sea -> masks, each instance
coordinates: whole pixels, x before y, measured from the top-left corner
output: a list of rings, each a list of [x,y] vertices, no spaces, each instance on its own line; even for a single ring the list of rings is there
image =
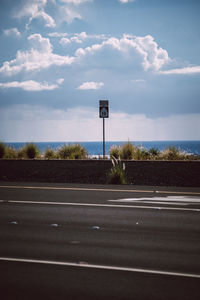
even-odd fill
[[[136,146],[145,148],[147,150],[154,148],[158,149],[158,150],[162,151],[172,146],[178,148],[182,152],[186,152],[184,153],[191,154],[200,155],[200,141],[128,141],[131,143]],[[75,144],[79,144],[83,146],[87,151],[90,156],[101,156],[103,153],[103,145],[102,141],[97,142],[33,142],[39,149],[41,153],[44,153],[47,148],[51,148],[55,151],[56,150],[64,145]],[[111,147],[115,145],[120,146],[128,142],[126,141],[106,141],[105,145],[105,149],[106,155],[109,155],[109,151]],[[4,143],[7,145],[12,147],[16,150],[21,148],[28,143],[26,142],[14,142],[10,143]]]

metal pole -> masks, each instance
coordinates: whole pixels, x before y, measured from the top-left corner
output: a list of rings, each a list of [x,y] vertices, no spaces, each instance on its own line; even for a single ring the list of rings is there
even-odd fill
[[[103,157],[105,160],[105,118],[103,118]]]

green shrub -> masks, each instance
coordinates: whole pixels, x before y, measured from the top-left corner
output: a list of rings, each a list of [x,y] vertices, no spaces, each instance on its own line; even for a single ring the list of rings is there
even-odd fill
[[[86,149],[79,144],[75,145],[73,145],[73,148],[72,159],[86,159],[88,155]]]
[[[185,154],[180,152],[176,147],[169,147],[169,148],[162,152],[160,156],[162,158],[160,159],[167,160],[182,160],[186,159],[186,155]]]
[[[157,148],[153,147],[151,148],[150,148],[148,152],[149,152],[150,156],[151,159],[155,159],[159,157],[160,153],[160,152]]]
[[[135,151],[135,147],[130,143],[129,142],[127,143],[122,145],[121,149],[120,150],[120,158],[126,160],[130,160],[134,158]]]
[[[185,157],[186,160],[200,160],[200,155],[196,154],[186,154]]]
[[[120,147],[115,145],[113,146],[112,146],[109,152],[111,158],[112,157],[116,157],[114,158],[119,159],[120,155]]]
[[[44,156],[45,159],[55,159],[56,158],[56,154],[51,148],[47,148],[45,151]]]
[[[108,183],[111,184],[125,184],[127,183],[126,179],[125,168],[125,164],[121,162],[120,158],[118,161],[114,156],[111,160],[113,165],[113,166],[110,171],[108,175]]]
[[[193,157],[185,154],[185,153],[180,152],[180,150],[175,147],[170,147],[164,151],[160,152],[157,148],[151,148],[149,151],[142,147],[134,146],[130,142],[123,144],[120,148],[119,146],[115,146],[111,147],[110,152],[110,157],[112,157],[118,159],[120,158],[124,160],[133,160],[131,159],[140,160],[159,160],[157,159],[166,160],[186,160],[199,159],[194,156]]]
[[[5,154],[6,150],[6,147],[4,143],[0,142],[0,158],[3,158]]]
[[[58,149],[57,154],[60,159],[83,159],[87,158],[87,152],[84,147],[83,147],[79,144],[73,144],[69,145],[64,145],[60,148]]]
[[[26,157],[25,147],[20,148],[17,152],[17,158],[20,159],[25,159]]]
[[[34,143],[29,143],[25,145],[24,150],[26,158],[31,159],[38,158],[40,155],[39,149],[37,147]]]
[[[134,159],[137,160],[146,160],[150,159],[150,155],[148,151],[147,150],[142,148],[136,147],[134,155]]]
[[[11,147],[6,147],[5,151],[4,158],[9,159],[16,159],[17,158],[17,154],[15,150]]]

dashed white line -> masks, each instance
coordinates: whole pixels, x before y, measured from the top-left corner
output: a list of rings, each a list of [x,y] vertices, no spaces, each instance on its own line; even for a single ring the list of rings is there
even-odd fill
[[[96,264],[89,264],[85,262],[74,263],[70,262],[60,261],[40,260],[36,259],[13,258],[9,257],[0,257],[0,261],[5,261],[16,262],[27,263],[44,264],[73,267],[86,268],[98,269],[107,270],[122,271],[129,272],[146,273],[160,275],[176,276],[181,277],[185,277],[200,278],[200,274],[183,273],[179,272],[175,272],[156,270],[140,268],[123,267],[117,266],[98,265]]]

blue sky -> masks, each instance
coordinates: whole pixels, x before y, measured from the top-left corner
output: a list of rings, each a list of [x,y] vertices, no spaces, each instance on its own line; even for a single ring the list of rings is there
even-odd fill
[[[106,140],[200,140],[200,21],[199,17],[200,7],[200,0],[33,0],[1,0],[0,7],[0,140],[7,142],[22,141],[97,141],[102,139],[102,121],[98,116],[99,99],[108,99],[110,103],[110,118],[106,120]]]

